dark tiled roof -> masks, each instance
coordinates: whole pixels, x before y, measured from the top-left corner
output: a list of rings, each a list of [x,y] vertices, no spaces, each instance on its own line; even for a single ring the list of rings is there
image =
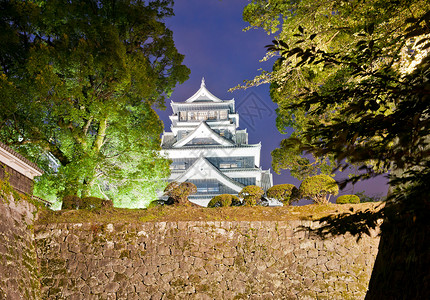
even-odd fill
[[[184,146],[176,148],[164,148],[163,146],[163,149],[173,150],[177,150],[196,149],[208,149],[221,148],[219,149],[226,148],[251,148],[258,147],[261,145],[257,144],[241,144],[243,145],[224,146],[205,145],[197,146]]]
[[[44,171],[37,166],[37,165],[26,158],[22,155],[18,153],[12,149],[8,146],[1,142],[0,143],[0,148],[4,149],[5,150],[28,165],[32,167],[40,172],[44,173]]]
[[[262,172],[263,171],[259,168],[232,168],[228,169],[226,168],[224,169],[220,169],[220,171],[224,173],[225,172],[234,172],[238,171],[243,172],[247,172],[258,171]]]

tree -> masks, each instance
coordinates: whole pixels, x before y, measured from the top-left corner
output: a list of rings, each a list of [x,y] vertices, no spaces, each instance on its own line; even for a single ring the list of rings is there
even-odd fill
[[[188,196],[189,196],[196,193],[197,192],[197,188],[193,183],[189,182],[185,182],[179,183],[174,181],[170,183],[169,183],[165,189],[164,191],[166,196],[170,197],[168,198],[170,199],[166,202],[173,202],[173,205],[177,205],[190,206],[193,204],[188,200]]]
[[[254,206],[258,204],[262,197],[264,193],[264,191],[261,187],[254,185],[250,185],[245,187],[239,192],[239,198],[243,198],[243,204],[247,206]]]
[[[301,184],[299,188],[299,192],[301,197],[306,198],[312,200],[317,204],[328,204],[331,195],[338,195],[339,187],[334,179],[327,175],[317,175],[310,177],[306,178]]]
[[[356,195],[341,195],[343,196],[339,196],[336,200],[336,204],[356,204],[360,203],[360,198]]]
[[[233,195],[227,194],[220,194],[222,195],[218,195],[212,198],[208,204],[208,207],[212,208],[217,207],[239,206],[241,205],[241,203],[238,197]]]
[[[349,163],[362,164],[361,173],[344,182],[373,177],[390,169],[390,183],[393,192],[381,214],[385,219],[381,229],[381,241],[366,299],[394,298],[415,299],[424,299],[429,297],[428,283],[430,279],[428,269],[430,262],[426,252],[429,235],[429,201],[428,184],[430,169],[429,151],[430,113],[429,109],[430,81],[430,3],[426,1],[386,1],[378,0],[362,2],[358,1],[340,1],[316,2],[310,6],[303,5],[309,1],[292,2],[284,5],[292,5],[290,20],[308,19],[296,26],[293,33],[280,37],[268,48],[280,54],[279,67],[270,79],[279,86],[278,91],[285,96],[280,107],[281,115],[294,116],[295,111],[305,111],[308,119],[299,137],[290,139],[289,143],[317,157],[333,155],[339,168],[346,168]],[[252,1],[258,16],[267,17],[263,23],[274,19],[276,9],[285,9],[276,1]],[[297,69],[318,70],[317,75],[308,76],[291,96],[281,92],[293,88],[292,77]],[[315,17],[326,15],[326,21],[315,22]],[[364,219],[356,223],[358,228],[368,223]],[[315,14],[302,14],[304,8],[315,12]],[[331,38],[324,40],[332,30],[336,31]],[[321,5],[331,5],[324,13]],[[286,22],[282,28],[293,29]],[[335,24],[344,21],[341,27]],[[370,214],[362,214],[370,219]],[[267,13],[264,3],[268,4]]]
[[[299,190],[292,184],[278,184],[280,185],[275,185],[268,189],[266,193],[267,197],[270,198],[275,199],[281,202],[285,205],[290,205],[293,201],[297,201],[299,197]]]
[[[254,79],[246,82],[245,87],[271,82],[271,96],[274,102],[278,104],[278,117],[277,124],[280,131],[285,133],[288,126],[294,129],[291,139],[281,142],[281,147],[272,152],[274,170],[278,171],[283,168],[291,169],[293,175],[299,178],[316,172],[322,167],[322,173],[329,174],[326,167],[334,167],[335,154],[328,152],[309,152],[303,157],[303,146],[320,141],[317,133],[311,137],[305,134],[315,125],[323,127],[339,120],[348,120],[349,115],[343,110],[348,104],[342,101],[311,102],[303,103],[301,95],[326,92],[337,86],[347,86],[356,81],[357,77],[353,70],[347,67],[360,64],[347,55],[341,60],[328,56],[338,53],[352,53],[356,45],[361,46],[360,53],[364,53],[365,45],[371,45],[374,51],[366,52],[368,57],[383,57],[384,61],[396,62],[395,56],[402,47],[397,47],[401,44],[409,46],[409,51],[403,51],[402,68],[406,70],[417,51],[411,48],[412,44],[401,38],[402,28],[399,24],[405,25],[405,20],[424,14],[428,8],[428,1],[396,1],[374,0],[364,4],[360,1],[316,1],[305,0],[289,2],[278,0],[253,0],[243,11],[244,20],[250,23],[251,27],[262,27],[269,33],[279,32],[274,41],[275,48],[270,46],[266,59],[282,54],[274,64],[272,72],[265,71]],[[370,160],[359,161],[355,160],[354,164],[365,164],[380,172],[385,172],[388,168]],[[325,59],[313,54],[314,52],[325,53]],[[382,55],[377,54],[378,49],[385,49]],[[370,43],[369,32],[373,36],[374,42]],[[375,65],[367,61],[374,69]],[[342,67],[338,62],[345,62]],[[385,109],[392,109],[390,105]],[[367,39],[362,35],[368,35]]]
[[[168,162],[158,154],[162,124],[154,110],[154,106],[164,108],[164,100],[176,84],[185,81],[189,74],[189,69],[182,65],[183,57],[175,48],[171,32],[161,20],[174,14],[171,7],[173,1],[151,1],[147,3],[138,1],[81,1],[44,0],[38,1],[1,1],[0,27],[2,43],[0,47],[0,95],[2,99],[0,117],[0,138],[10,146],[39,162],[46,172],[40,184],[63,195],[98,196],[115,199],[116,205],[130,205],[130,201],[148,200],[155,195],[155,190],[164,186],[162,179],[168,176]],[[47,153],[53,154],[61,166],[55,174],[48,167]]]

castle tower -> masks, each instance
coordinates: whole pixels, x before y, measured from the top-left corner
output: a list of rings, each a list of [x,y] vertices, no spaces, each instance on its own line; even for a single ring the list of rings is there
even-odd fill
[[[251,185],[261,186],[265,191],[273,185],[271,170],[261,170],[260,163],[261,144],[248,144],[248,134],[245,129],[239,130],[239,116],[235,110],[235,100],[222,100],[213,95],[206,87],[204,77],[199,90],[184,102],[171,102],[173,113],[170,117],[172,123],[170,132],[164,132],[162,138],[162,153],[172,160],[170,181],[184,182],[185,181],[194,183],[197,187],[197,194],[190,196],[190,201],[202,206],[207,206],[210,199],[219,194],[236,194],[241,191],[244,186]]]

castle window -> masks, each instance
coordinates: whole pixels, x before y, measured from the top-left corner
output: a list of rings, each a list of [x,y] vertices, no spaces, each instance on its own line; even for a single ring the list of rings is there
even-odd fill
[[[188,112],[188,120],[197,120],[197,113],[195,112]]]
[[[207,111],[202,111],[198,112],[198,120],[202,121],[207,120],[208,116],[208,115]]]
[[[238,168],[242,167],[242,162],[240,161],[236,161],[238,162],[221,162],[219,166],[219,168],[223,169],[232,168]]]
[[[211,120],[216,120],[217,118],[217,116],[216,111],[209,111],[208,114],[208,119]]]
[[[221,112],[220,110],[220,115],[219,119],[223,120],[227,119],[228,115],[226,110],[222,110]]]
[[[196,185],[198,194],[199,193],[215,193],[220,191],[219,183],[215,181],[199,180],[193,180],[192,182]]]
[[[185,112],[181,112],[179,113],[180,117],[181,122],[182,121],[186,121],[187,119],[187,113]]]

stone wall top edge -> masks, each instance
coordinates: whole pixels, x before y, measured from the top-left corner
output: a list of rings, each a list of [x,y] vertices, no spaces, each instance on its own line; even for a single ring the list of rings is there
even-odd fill
[[[133,222],[126,221],[118,222],[103,222],[99,221],[85,222],[60,222],[38,223],[36,222],[35,226],[51,228],[56,227],[61,227],[68,228],[66,227],[80,228],[81,226],[96,225],[107,225],[111,224],[115,226],[138,226],[147,225],[159,227],[169,227],[170,224],[184,224],[196,226],[222,226],[227,224],[230,225],[248,225],[254,228],[258,228],[259,225],[266,224],[264,225],[270,224],[275,226],[284,225],[302,225],[319,224],[319,221],[301,220],[275,220],[271,221],[267,220],[238,221],[223,220],[221,221],[194,221],[188,220],[186,221],[167,221]]]

